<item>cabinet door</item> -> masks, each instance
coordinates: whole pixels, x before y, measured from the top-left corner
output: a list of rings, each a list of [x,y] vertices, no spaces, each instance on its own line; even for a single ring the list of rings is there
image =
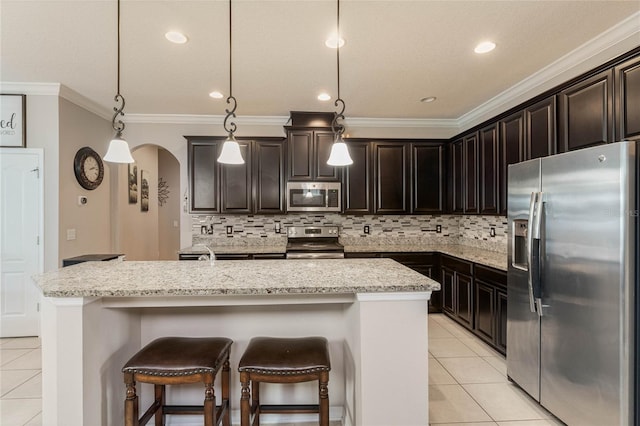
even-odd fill
[[[473,300],[472,296],[473,290],[473,280],[471,276],[456,272],[455,287],[456,301],[456,315],[458,320],[469,328],[473,329]]]
[[[313,142],[313,131],[298,131],[294,130],[288,132],[288,150],[289,154],[288,159],[288,180],[297,181],[309,181],[313,180],[313,164],[312,160],[314,143]]]
[[[441,291],[442,307],[442,311],[451,315],[455,316],[455,306],[454,308],[455,300],[454,289],[455,273],[451,270],[447,268],[443,267],[442,270]]]
[[[494,327],[495,305],[495,289],[494,287],[479,280],[475,280],[475,295],[474,331],[482,338],[492,344],[493,344],[495,333]]]
[[[375,170],[374,174],[375,178],[374,186],[375,190],[375,209],[374,213],[391,214],[403,214],[409,211],[407,188],[408,178],[408,164],[407,160],[408,146],[403,143],[388,143],[380,142],[374,144],[374,164]]]
[[[332,131],[314,131],[314,160],[315,164],[314,171],[314,179],[322,181],[339,181],[339,168],[331,166],[327,164],[335,137]]]
[[[559,116],[560,142],[559,146],[561,153],[590,146],[613,142],[613,70],[607,70],[564,90],[558,95],[560,112]]]
[[[464,202],[465,198],[464,185],[464,149],[463,140],[461,139],[452,143],[451,148],[451,180],[452,184],[451,195],[451,213],[464,213]]]
[[[496,323],[495,344],[503,353],[506,353],[507,343],[507,293],[501,290],[497,290],[496,295],[496,311],[497,309],[496,318],[497,319]]]
[[[194,141],[188,140],[188,160],[190,207],[190,213],[219,213],[220,211],[218,192],[219,182],[219,166],[217,160],[220,143],[217,141]]]
[[[499,179],[498,140],[498,127],[496,122],[490,126],[485,128],[480,131],[480,150],[479,171],[480,181],[479,185],[480,205],[480,214],[498,214],[498,183]]]
[[[344,214],[364,214],[372,212],[371,191],[371,143],[367,142],[347,142],[350,154],[353,160],[353,164],[345,168],[344,173]]]
[[[254,178],[254,212],[260,214],[268,213],[279,214],[284,214],[285,210],[285,187],[284,164],[285,160],[284,153],[285,145],[284,141],[264,141],[258,140],[254,142],[253,174]]]
[[[614,71],[615,75],[616,100],[617,104],[616,113],[616,126],[617,132],[616,136],[617,140],[635,140],[640,139],[640,59],[639,56],[616,67]]]
[[[411,148],[412,158],[412,213],[444,213],[444,191],[445,187],[444,160],[444,145],[440,144],[436,145],[412,144]]]
[[[499,173],[500,185],[500,193],[499,204],[501,214],[506,216],[507,210],[507,191],[508,165],[518,163],[524,159],[524,112],[520,111],[504,119],[499,122],[500,152],[500,169]]]
[[[252,209],[252,178],[251,167],[252,163],[251,152],[251,141],[238,141],[240,148],[241,154],[245,161],[245,164],[223,164],[220,166],[221,170],[221,212],[226,213],[251,213]]]
[[[479,213],[478,194],[478,144],[478,134],[475,133],[464,138],[464,160],[465,176],[464,181],[465,203],[465,213]]]
[[[526,131],[525,135],[526,151],[526,160],[548,156],[556,153],[556,99],[554,95],[525,109],[525,119]]]

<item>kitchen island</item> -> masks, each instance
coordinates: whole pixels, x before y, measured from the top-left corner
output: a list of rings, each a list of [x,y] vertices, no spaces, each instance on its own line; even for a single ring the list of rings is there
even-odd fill
[[[34,277],[44,296],[42,316],[43,390],[43,425],[108,425],[122,423],[125,388],[120,370],[130,356],[151,340],[163,336],[225,336],[234,340],[231,356],[232,370],[232,418],[237,418],[240,396],[237,363],[250,338],[257,335],[286,336],[322,335],[329,339],[332,362],[329,390],[332,420],[342,420],[347,425],[428,425],[428,366],[427,304],[431,291],[439,289],[438,283],[390,259],[341,259],[337,260],[270,260],[198,262],[88,262]],[[316,393],[315,385],[309,382],[284,391],[280,388],[264,392],[265,403],[314,401]],[[202,397],[201,389],[195,385],[168,393],[177,402],[197,403]],[[152,391],[142,385],[142,404],[149,404]],[[308,418],[283,416],[280,421],[304,421]]]

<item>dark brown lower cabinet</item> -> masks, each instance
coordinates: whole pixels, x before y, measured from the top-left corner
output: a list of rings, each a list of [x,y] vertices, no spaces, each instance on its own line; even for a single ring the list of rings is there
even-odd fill
[[[442,310],[454,319],[469,329],[473,329],[473,264],[469,262],[446,255],[441,255],[443,295],[442,293],[443,306]]]
[[[474,288],[475,298],[475,305],[474,314],[475,318],[474,333],[502,353],[506,353],[506,332],[507,312],[506,273],[498,270],[480,265],[476,265],[475,270],[475,284]]]

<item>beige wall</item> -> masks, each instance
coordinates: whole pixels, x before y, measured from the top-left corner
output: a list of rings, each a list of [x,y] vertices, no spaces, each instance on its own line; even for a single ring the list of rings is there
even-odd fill
[[[158,233],[159,255],[159,260],[178,260],[177,252],[180,248],[180,208],[181,204],[180,183],[180,170],[178,161],[171,153],[164,149],[158,149],[158,176],[167,182],[169,193],[166,201],[161,207],[158,203]]]
[[[138,198],[136,204],[129,204],[128,199],[128,165],[118,165],[118,217],[117,232],[119,236],[118,252],[126,254],[126,260],[155,260],[159,259],[157,180],[158,182],[158,147],[146,145],[131,151],[138,169]],[[141,195],[143,170],[149,184],[149,209],[146,213],[141,211]]]
[[[102,157],[106,153],[112,132],[111,125],[108,121],[62,98],[59,98],[59,133],[60,137],[59,150],[59,260],[84,254],[107,253],[111,252],[110,187],[110,173],[113,166],[104,161],[104,178],[102,184],[94,190],[87,190],[81,187],[75,178],[73,160],[78,149],[86,146],[90,147]],[[67,230],[76,231],[76,240],[67,240]],[[88,201],[85,205],[78,205],[78,196],[86,196]]]

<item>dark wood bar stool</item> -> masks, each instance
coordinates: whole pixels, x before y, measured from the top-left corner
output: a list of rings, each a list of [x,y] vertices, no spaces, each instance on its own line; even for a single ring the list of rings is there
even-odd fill
[[[225,338],[203,338],[165,337],[154,340],[134,355],[122,369],[126,386],[125,415],[125,426],[145,425],[155,413],[155,426],[165,425],[165,415],[204,414],[204,426],[230,425],[230,408],[229,395],[230,375],[229,356],[232,340]],[[204,405],[166,405],[165,385],[189,384],[198,382],[204,383]],[[136,382],[149,383],[154,384],[155,400],[139,419],[138,397],[136,393]],[[222,399],[220,405],[216,407],[216,399],[214,391],[214,383],[217,373],[221,368],[221,387]]]
[[[327,339],[322,337],[284,338],[262,337],[254,337],[250,342],[239,363],[241,390],[241,426],[259,425],[260,414],[281,413],[319,413],[319,426],[329,426],[329,409],[328,384],[330,367],[330,359]],[[319,404],[264,405],[259,403],[259,382],[274,383],[299,383],[318,380],[319,384]]]

